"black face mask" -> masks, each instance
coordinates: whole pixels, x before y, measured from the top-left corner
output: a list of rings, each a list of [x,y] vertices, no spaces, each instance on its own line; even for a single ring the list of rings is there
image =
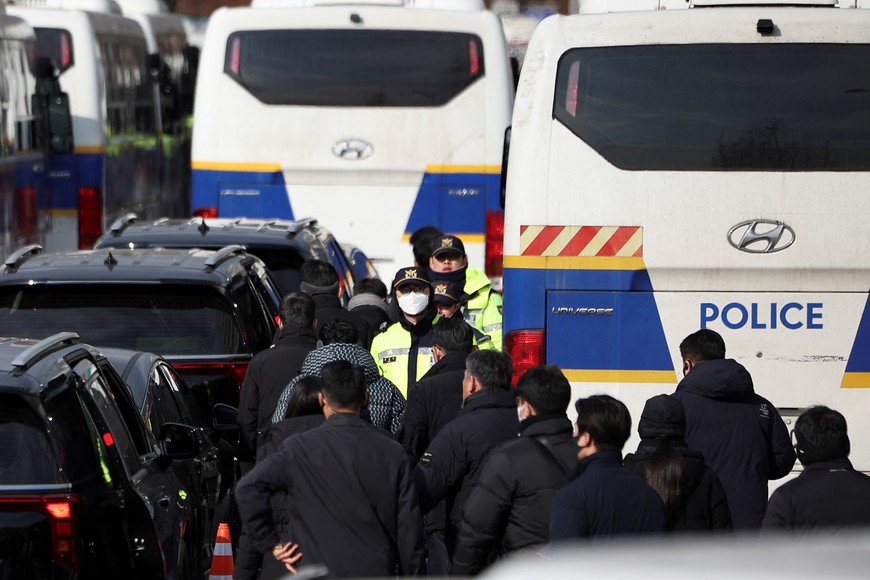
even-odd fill
[[[467,267],[462,267],[464,268],[449,272],[436,272],[433,270],[429,270],[429,275],[432,282],[438,281],[441,282],[445,282],[455,284],[462,284],[464,285]]]

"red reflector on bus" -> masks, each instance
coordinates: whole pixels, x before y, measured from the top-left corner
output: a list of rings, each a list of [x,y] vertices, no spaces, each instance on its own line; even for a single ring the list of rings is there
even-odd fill
[[[101,190],[94,188],[88,188],[84,187],[78,189],[78,235],[79,249],[88,249],[92,248],[97,239],[102,235],[102,199]]]
[[[478,74],[480,70],[480,62],[479,51],[477,43],[474,39],[469,39],[469,68],[471,76],[474,76]]]
[[[218,211],[216,207],[201,207],[203,208],[198,208],[193,211],[193,217],[210,218],[218,218]]]
[[[504,236],[504,211],[487,211],[485,218],[485,272],[489,278],[502,276],[503,272]]]
[[[518,380],[525,372],[531,368],[544,364],[545,352],[545,334],[543,330],[519,330],[508,333],[504,340],[505,350],[513,361],[514,369],[512,384],[515,386]]]
[[[30,238],[36,234],[38,221],[37,189],[34,187],[23,187],[15,191],[14,205],[15,211],[15,230],[18,236]]]

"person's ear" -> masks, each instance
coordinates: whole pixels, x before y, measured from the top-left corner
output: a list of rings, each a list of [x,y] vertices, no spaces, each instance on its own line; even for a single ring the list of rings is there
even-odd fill
[[[325,398],[322,392],[318,392],[317,395],[319,404],[321,407],[325,407],[326,403]]]
[[[592,441],[589,432],[584,432],[579,434],[577,443],[579,447],[588,447]]]
[[[694,363],[692,360],[688,359],[684,359],[683,362],[683,373],[685,377],[694,367]]]

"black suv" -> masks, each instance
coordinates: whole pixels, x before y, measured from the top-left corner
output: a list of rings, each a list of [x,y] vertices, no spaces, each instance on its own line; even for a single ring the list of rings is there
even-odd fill
[[[191,497],[169,467],[172,461],[194,457],[198,450],[192,427],[174,423],[164,424],[156,442],[146,430],[129,392],[107,360],[72,333],[61,333],[39,341],[16,338],[0,338],[0,578],[192,578],[201,571],[198,560],[189,556],[192,549],[189,518]]]
[[[215,403],[238,406],[240,387],[252,355],[270,346],[278,325],[280,302],[278,291],[261,260],[245,252],[242,246],[228,246],[216,251],[165,249],[105,249],[43,254],[39,245],[25,247],[8,257],[0,274],[0,335],[42,338],[64,330],[76,331],[89,344],[157,353],[165,357],[185,378],[204,417],[210,416]]]
[[[163,219],[148,223],[138,223],[136,214],[129,214],[111,225],[110,231],[97,240],[94,248],[201,248],[216,249],[233,244],[243,245],[248,252],[257,256],[267,265],[282,295],[300,289],[299,271],[304,261],[314,259],[332,263],[339,274],[345,301],[350,295],[355,283],[364,278],[377,277],[377,273],[368,258],[359,248],[351,247],[343,248],[329,231],[312,218],[295,221],[236,218],[223,218]]]

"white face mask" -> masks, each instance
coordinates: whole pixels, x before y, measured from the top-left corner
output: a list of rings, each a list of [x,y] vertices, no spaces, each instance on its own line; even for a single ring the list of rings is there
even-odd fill
[[[429,303],[429,295],[415,292],[397,296],[399,306],[402,311],[412,316],[419,314],[425,310]]]
[[[527,403],[523,403],[517,407],[518,419],[521,423],[525,418],[523,414],[525,413],[527,407]]]

